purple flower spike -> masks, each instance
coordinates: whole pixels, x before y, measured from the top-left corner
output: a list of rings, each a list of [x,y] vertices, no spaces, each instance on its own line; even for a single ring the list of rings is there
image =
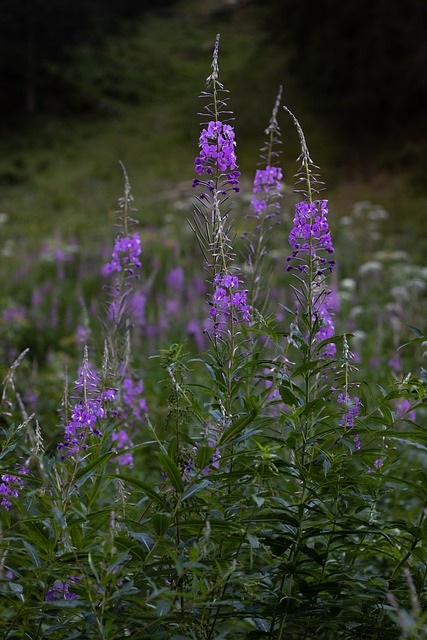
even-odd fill
[[[249,322],[250,318],[250,306],[247,302],[247,290],[238,289],[240,282],[237,276],[229,274],[217,274],[214,280],[215,290],[211,298],[211,304],[210,315],[216,324],[223,319],[232,315],[233,322],[238,322],[240,321]]]
[[[228,176],[228,180],[232,185],[237,185],[239,172],[234,172],[237,167],[237,162],[234,149],[235,145],[235,135],[233,127],[220,121],[210,121],[207,127],[202,130],[199,140],[200,154],[195,160],[195,170],[201,176],[204,172],[211,176],[213,167],[222,173],[229,171],[233,173],[232,177]]]
[[[332,241],[326,216],[328,212],[327,200],[321,200],[310,203],[304,202],[300,202],[296,204],[295,215],[293,222],[294,226],[289,235],[289,242],[294,249],[292,254],[292,258],[297,258],[299,254],[308,255],[308,259],[318,257],[318,252],[323,250],[330,254],[334,252]]]

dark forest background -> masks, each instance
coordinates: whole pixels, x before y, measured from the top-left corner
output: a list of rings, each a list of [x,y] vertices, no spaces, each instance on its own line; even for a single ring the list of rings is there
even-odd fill
[[[270,46],[275,45],[276,66],[298,78],[299,85],[320,115],[335,119],[337,125],[346,127],[346,134],[368,131],[381,135],[403,131],[407,135],[426,131],[427,81],[427,3],[423,0],[391,3],[387,0],[362,0],[346,2],[339,0],[271,0],[264,2],[217,2],[217,13],[234,13],[249,5],[259,6],[257,25]],[[98,67],[81,72],[81,54],[85,47],[102,47],[111,34],[131,32],[148,13],[156,12],[166,17],[177,9],[178,0],[24,0],[2,0],[0,30],[0,108],[3,118],[37,112],[47,114],[96,109],[100,99],[111,97],[116,92],[122,100],[137,100],[137,92],[117,81],[113,69],[104,69],[100,57]],[[99,83],[97,92],[87,90],[90,79]]]
[[[388,230],[398,245],[418,246],[422,256],[421,234],[426,237],[427,199],[425,160],[427,149],[427,1],[392,2],[385,0],[113,0],[0,0],[0,212],[7,213],[10,236],[51,234],[53,228],[84,235],[89,215],[101,221],[122,186],[117,161],[123,160],[134,179],[134,193],[146,216],[164,224],[176,198],[191,182],[198,127],[199,94],[207,77],[216,33],[221,32],[220,57],[221,79],[230,91],[230,107],[234,110],[240,168],[248,189],[279,84],[284,86],[284,102],[300,118],[315,162],[320,165],[336,217],[348,215],[356,201],[372,200],[390,211]],[[281,112],[284,136],[284,173],[291,182],[298,149],[297,137]],[[410,215],[411,226],[403,222]]]

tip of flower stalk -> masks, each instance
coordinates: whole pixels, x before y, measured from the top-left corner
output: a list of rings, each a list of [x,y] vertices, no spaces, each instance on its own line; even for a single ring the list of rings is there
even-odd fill
[[[212,70],[211,74],[207,77],[206,82],[207,87],[212,83],[217,83],[218,85],[219,69],[218,59],[219,57],[219,45],[220,35],[219,32],[216,36],[215,41],[213,53],[211,66]]]
[[[290,115],[297,130],[298,136],[300,141],[301,153],[297,160],[302,163],[301,164],[299,169],[295,175],[296,181],[296,185],[306,184],[306,189],[295,189],[295,193],[300,193],[304,195],[310,205],[313,201],[313,194],[316,194],[324,190],[324,183],[319,180],[319,175],[312,170],[320,168],[312,162],[303,130],[297,118],[286,105],[282,108]]]

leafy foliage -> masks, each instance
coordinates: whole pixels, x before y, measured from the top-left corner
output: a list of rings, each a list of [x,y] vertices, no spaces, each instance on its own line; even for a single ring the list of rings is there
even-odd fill
[[[288,257],[275,225],[280,197],[278,148],[280,92],[267,131],[272,134],[262,151],[263,173],[256,173],[255,190],[267,183],[265,217],[250,216],[249,242],[239,244],[232,232],[232,215],[238,180],[233,143],[224,156],[224,121],[232,143],[228,97],[219,79],[219,36],[204,96],[207,100],[196,167],[196,194],[193,224],[202,251],[195,256],[208,275],[200,278],[193,259],[178,265],[168,246],[159,252],[164,264],[147,257],[136,232],[129,179],[124,169],[125,193],[120,199],[113,259],[92,251],[90,258],[110,281],[86,280],[87,255],[79,263],[60,244],[44,273],[38,275],[39,260],[26,264],[28,276],[50,283],[39,301],[31,297],[35,319],[28,316],[29,292],[3,309],[2,357],[14,364],[4,368],[1,425],[0,628],[4,639],[186,639],[257,638],[305,640],[423,638],[425,633],[427,475],[425,422],[426,376],[418,361],[418,348],[425,345],[417,313],[407,316],[409,339],[401,324],[382,322],[373,337],[379,361],[374,365],[370,340],[356,335],[358,325],[335,311],[341,332],[322,308],[333,297],[332,262],[322,256],[332,251],[324,202],[312,199],[320,183],[299,122],[291,113],[302,146],[297,180],[304,182],[303,202],[298,202]],[[34,350],[17,352],[30,338],[37,344],[35,328],[48,339],[53,301],[57,300],[56,339]],[[246,313],[241,314],[244,286],[257,287]],[[367,308],[378,301],[367,286],[359,298]],[[365,282],[362,277],[337,291],[354,291]],[[81,301],[73,301],[71,282],[81,285]],[[389,367],[385,361],[399,344],[403,346]],[[358,355],[351,352],[353,337],[363,345]],[[407,372],[402,354],[408,353],[414,372]],[[356,304],[341,294],[342,306]],[[63,439],[58,427],[58,407]]]

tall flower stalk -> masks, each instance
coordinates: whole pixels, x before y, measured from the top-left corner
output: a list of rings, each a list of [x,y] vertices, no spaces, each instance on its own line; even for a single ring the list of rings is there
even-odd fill
[[[120,162],[124,178],[124,193],[118,200],[119,207],[117,224],[119,229],[115,239],[111,260],[104,265],[103,270],[104,275],[112,275],[114,280],[110,286],[104,325],[108,350],[107,363],[104,368],[104,376],[107,368],[113,384],[117,389],[117,400],[119,407],[119,416],[125,420],[128,426],[133,423],[133,418],[140,420],[146,409],[145,401],[142,397],[142,381],[135,382],[130,371],[131,347],[131,329],[133,325],[134,303],[134,280],[139,277],[141,246],[140,235],[133,230],[137,222],[130,216],[134,211],[130,182],[124,165]],[[112,434],[114,449],[117,452],[133,445],[124,427]],[[123,453],[117,457],[118,466],[133,465],[133,459],[131,453]]]
[[[279,145],[281,144],[281,134],[277,118],[281,103],[282,95],[282,87],[280,86],[270,120],[265,132],[267,138],[261,152],[260,168],[256,170],[253,186],[253,193],[250,205],[251,213],[245,217],[253,218],[256,226],[254,232],[246,232],[245,236],[248,241],[248,269],[251,275],[250,288],[250,305],[252,313],[259,295],[263,280],[263,264],[268,251],[266,236],[273,226],[279,223],[277,219],[280,213],[280,184],[283,176],[281,168],[278,164],[280,157]]]
[[[323,190],[323,183],[319,179],[318,168],[311,159],[303,131],[297,119],[288,108],[284,107],[291,117],[297,129],[301,147],[301,153],[298,160],[301,164],[296,176],[297,186],[296,193],[303,195],[304,199],[296,204],[292,230],[289,235],[289,242],[293,249],[292,253],[287,259],[287,270],[292,271],[298,281],[298,287],[293,287],[307,332],[305,359],[311,361],[316,343],[322,342],[325,338],[333,336],[334,331],[332,319],[328,310],[327,298],[330,293],[326,285],[326,279],[333,270],[336,261],[330,257],[334,252],[327,216],[328,212],[328,200],[315,199],[316,194]],[[329,356],[335,355],[335,349],[331,347]]]
[[[302,411],[293,393],[286,392],[284,397],[290,399],[292,406],[290,421],[297,435],[296,444],[292,452],[292,463],[298,471],[295,478],[296,486],[294,511],[297,524],[295,528],[294,539],[290,549],[289,564],[296,565],[300,559],[304,536],[310,514],[310,487],[312,466],[318,451],[317,426],[322,424],[324,400],[321,396],[320,378],[329,359],[335,355],[335,344],[325,342],[335,334],[333,323],[326,304],[329,293],[325,281],[336,263],[331,257],[334,251],[327,218],[327,200],[317,200],[316,195],[322,190],[323,184],[319,179],[318,168],[311,159],[303,131],[297,119],[288,108],[284,107],[291,117],[296,127],[300,141],[301,153],[298,159],[300,166],[296,176],[296,192],[304,197],[296,205],[292,228],[288,238],[293,251],[287,259],[287,270],[295,276],[298,285],[292,287],[296,301],[296,315],[301,321],[292,325],[288,340],[298,348],[302,358],[300,366],[296,366],[291,377],[302,380],[299,390],[301,401],[307,410]],[[290,603],[296,586],[294,576],[285,564],[281,570],[279,592],[287,592],[279,617],[279,603],[275,607],[270,626],[270,636],[282,640],[287,622]],[[277,618],[279,618],[277,636],[275,632]],[[290,391],[294,383],[291,379]],[[310,409],[317,405],[318,410]]]
[[[231,390],[234,364],[236,353],[236,325],[249,321],[250,308],[247,299],[247,290],[242,287],[243,283],[238,268],[233,264],[234,260],[232,225],[229,218],[231,204],[229,195],[239,191],[239,173],[235,148],[236,144],[232,113],[228,108],[228,93],[219,79],[219,35],[217,35],[212,58],[211,72],[206,81],[206,90],[199,96],[207,102],[201,115],[204,119],[199,139],[199,153],[195,160],[195,170],[198,175],[193,181],[193,187],[198,189],[197,200],[194,207],[193,227],[203,252],[207,267],[211,273],[213,292],[209,298],[212,326],[210,334],[218,356],[221,351],[220,359],[226,364],[226,409],[228,413],[231,408]]]
[[[138,277],[138,271],[141,266],[140,258],[141,250],[141,243],[139,233],[131,231],[136,223],[130,214],[135,211],[133,207],[133,198],[127,173],[123,163],[120,163],[124,178],[124,194],[119,199],[119,216],[117,222],[119,230],[116,236],[111,261],[104,265],[103,271],[105,275],[113,274],[115,280],[109,289],[110,296],[107,305],[107,317],[105,325],[111,358],[112,371],[113,375],[118,373],[120,367],[126,359],[126,354],[128,343],[128,333],[131,325],[132,307],[133,280]]]

